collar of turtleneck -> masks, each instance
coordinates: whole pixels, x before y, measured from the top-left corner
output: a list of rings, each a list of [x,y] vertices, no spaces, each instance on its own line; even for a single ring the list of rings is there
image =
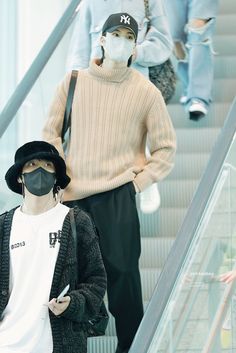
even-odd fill
[[[94,76],[99,79],[112,82],[121,82],[125,80],[130,74],[131,73],[131,69],[127,66],[123,66],[118,68],[110,69],[105,68],[102,66],[100,66],[100,61],[99,59],[95,59],[91,61],[88,72],[93,76]]]

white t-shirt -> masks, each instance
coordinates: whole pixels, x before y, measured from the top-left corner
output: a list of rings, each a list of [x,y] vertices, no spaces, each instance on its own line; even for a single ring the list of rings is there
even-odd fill
[[[52,353],[53,349],[52,335],[47,304],[49,299],[53,276],[60,245],[60,239],[63,222],[70,208],[58,203],[55,207],[46,212],[39,215],[28,215],[21,212],[20,208],[16,209],[14,214],[10,238],[10,296],[8,304],[3,313],[3,319],[0,323],[0,353]]]

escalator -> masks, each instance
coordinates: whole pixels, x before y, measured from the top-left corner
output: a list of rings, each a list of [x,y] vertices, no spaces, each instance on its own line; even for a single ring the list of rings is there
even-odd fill
[[[236,98],[212,153],[210,160],[174,243],[162,272],[140,328],[129,353],[205,353],[236,352],[236,302],[235,283],[226,284],[220,281],[220,274],[236,269],[236,118]]]
[[[161,212],[146,217],[139,212],[141,222],[142,240],[141,275],[143,288],[144,304],[146,310],[144,318],[129,353],[153,353],[236,352],[236,344],[234,334],[236,322],[236,300],[234,300],[234,285],[226,285],[218,281],[219,274],[234,268],[236,255],[235,205],[236,175],[236,142],[234,142],[236,106],[234,102],[206,169],[199,185],[197,179],[192,182],[195,195],[187,211],[181,210],[181,225],[175,243],[172,234],[176,235],[176,229],[170,225],[171,234],[165,234],[170,213],[166,214],[167,221],[162,224],[160,216]],[[17,147],[30,140],[40,140],[42,128],[56,87],[65,74],[65,60],[77,7],[81,1],[73,0],[68,7],[29,69],[0,114],[0,147],[1,151],[0,188],[0,210],[4,211],[20,203],[20,198],[7,189],[4,182],[5,172],[13,162],[13,156]],[[111,318],[106,336],[88,339],[88,353],[113,353],[116,345],[114,319]],[[220,130],[218,126],[213,132],[209,128],[206,132],[209,136],[209,141],[213,141],[212,136],[216,137]],[[220,117],[223,121],[229,104],[225,104]],[[168,180],[166,185],[176,185],[176,181]],[[170,248],[170,252],[162,272],[161,269]],[[202,169],[208,158],[204,154],[204,163],[200,162]],[[181,126],[181,137],[186,135]],[[172,211],[168,204],[165,210]],[[172,220],[177,225],[180,221]],[[174,103],[170,109],[176,108]]]

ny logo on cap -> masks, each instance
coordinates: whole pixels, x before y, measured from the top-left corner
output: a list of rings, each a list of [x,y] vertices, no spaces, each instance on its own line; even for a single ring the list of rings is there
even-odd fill
[[[124,22],[124,24],[129,24],[130,26],[130,17],[129,16],[121,15],[120,21],[121,23]]]

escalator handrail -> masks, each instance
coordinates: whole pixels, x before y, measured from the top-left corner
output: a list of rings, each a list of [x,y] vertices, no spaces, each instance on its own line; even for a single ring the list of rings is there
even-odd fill
[[[16,88],[14,92],[7,102],[0,115],[0,138],[2,137],[8,126],[15,116],[20,107],[42,71],[48,61],[67,30],[74,19],[77,13],[78,6],[82,0],[72,0],[51,33],[43,46],[28,70]]]
[[[150,301],[131,347],[128,353],[147,353],[159,323],[166,307],[179,274],[184,262],[193,238],[206,208],[213,189],[234,137],[236,130],[236,97],[232,104],[225,122],[212,151],[209,161],[198,186],[187,212],[181,227],[178,232],[167,259],[159,278]]]

